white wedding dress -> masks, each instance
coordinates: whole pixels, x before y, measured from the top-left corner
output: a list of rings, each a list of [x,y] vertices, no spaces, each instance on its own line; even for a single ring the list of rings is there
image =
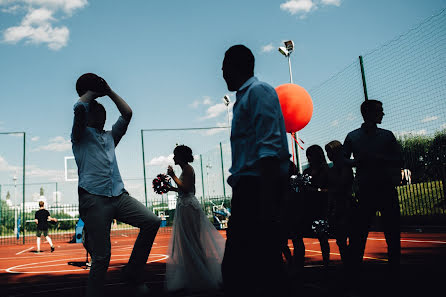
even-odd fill
[[[187,193],[179,191],[171,236],[168,248],[168,256],[166,270],[166,287],[168,291],[174,291],[183,289],[194,291],[207,291],[218,290],[222,285],[221,265],[223,257],[225,245],[225,240],[209,220],[202,209],[195,195],[195,185],[194,192]],[[182,181],[182,174],[180,177]]]

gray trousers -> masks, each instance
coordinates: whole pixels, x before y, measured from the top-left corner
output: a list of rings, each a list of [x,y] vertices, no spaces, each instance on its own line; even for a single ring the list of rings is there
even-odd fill
[[[134,244],[133,250],[128,263],[125,269],[125,278],[131,283],[136,284],[144,282],[141,278],[146,263],[154,240],[159,227],[161,220],[140,202],[125,192],[119,196],[113,197],[108,197],[91,194],[79,187],[79,210],[81,219],[84,221],[87,233],[88,249],[91,255],[92,263],[89,275],[87,289],[87,296],[103,296],[103,290],[106,272],[109,265],[111,253],[110,232],[112,220],[116,219],[124,223],[140,228],[139,234]]]

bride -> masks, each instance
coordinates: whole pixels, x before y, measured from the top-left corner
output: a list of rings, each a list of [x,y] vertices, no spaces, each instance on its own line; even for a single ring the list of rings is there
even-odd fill
[[[178,187],[172,187],[168,190],[178,192],[178,196],[171,238],[169,243],[167,264],[166,269],[166,286],[168,291],[186,290],[187,291],[211,291],[220,289],[222,285],[221,264],[224,252],[225,240],[208,219],[195,196],[195,174],[193,168],[189,163],[193,161],[192,151],[188,146],[180,145],[174,149],[174,162],[181,167],[182,173],[178,179],[172,167],[168,166],[167,173],[175,182]]]

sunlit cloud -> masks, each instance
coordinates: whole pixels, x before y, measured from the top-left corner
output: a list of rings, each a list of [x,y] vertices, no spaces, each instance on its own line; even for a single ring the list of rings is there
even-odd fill
[[[427,117],[421,120],[422,123],[425,123],[437,120],[438,118],[438,116],[431,116]]]
[[[88,0],[0,0],[1,12],[16,15],[22,12],[25,14],[22,19],[19,25],[10,27],[3,30],[3,41],[7,43],[16,44],[22,40],[27,44],[46,44],[51,50],[59,50],[67,45],[69,38],[69,29],[63,25],[56,26],[55,23],[72,16],[75,11],[83,8],[88,4]]]
[[[289,0],[285,2],[280,4],[280,9],[289,13],[292,15],[297,15],[301,18],[306,18],[307,14],[320,8],[324,6],[334,6],[339,7],[341,4],[341,0]]]
[[[148,166],[164,166],[167,168],[168,165],[173,165],[174,163],[173,159],[174,155],[172,154],[171,154],[167,156],[159,156],[152,159],[148,162],[147,163]]]
[[[395,136],[399,138],[405,137],[416,136],[423,136],[427,134],[427,130],[425,129],[421,129],[421,130],[403,131],[395,132]]]
[[[277,48],[271,43],[270,43],[264,46],[262,46],[261,51],[263,53],[267,53],[271,52]]]
[[[72,146],[71,141],[61,136],[57,136],[49,140],[49,143],[46,145],[40,146],[32,150],[33,151],[51,151],[60,152],[69,150],[71,151]]]

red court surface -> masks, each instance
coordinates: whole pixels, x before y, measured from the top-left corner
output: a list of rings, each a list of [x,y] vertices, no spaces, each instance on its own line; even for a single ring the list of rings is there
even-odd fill
[[[37,255],[35,244],[0,246],[0,297],[25,296],[85,296],[85,288],[88,271],[85,265],[86,253],[81,243],[55,242],[56,251],[51,253],[48,244],[42,239],[42,252]],[[420,290],[426,292],[439,288],[444,289],[442,296],[446,290],[445,272],[446,258],[446,233],[402,233],[402,246],[401,293],[406,297]],[[302,275],[291,277],[289,281],[301,284],[295,296],[340,296],[337,292],[341,275],[341,263],[335,240],[330,240],[331,262],[329,270],[323,270],[319,242],[315,239],[305,239],[306,254],[305,265]],[[364,276],[369,285],[351,296],[379,296],[383,281],[387,281],[384,276],[387,248],[382,233],[370,232],[365,255]],[[126,296],[126,289],[120,278],[120,268],[128,261],[135,238],[122,233],[112,237],[112,254],[106,287],[107,296]],[[145,274],[146,283],[154,290],[152,296],[166,296],[163,290],[167,249],[170,233],[158,233],[146,267]],[[198,294],[189,296],[205,296]],[[220,232],[225,236],[225,231]]]

